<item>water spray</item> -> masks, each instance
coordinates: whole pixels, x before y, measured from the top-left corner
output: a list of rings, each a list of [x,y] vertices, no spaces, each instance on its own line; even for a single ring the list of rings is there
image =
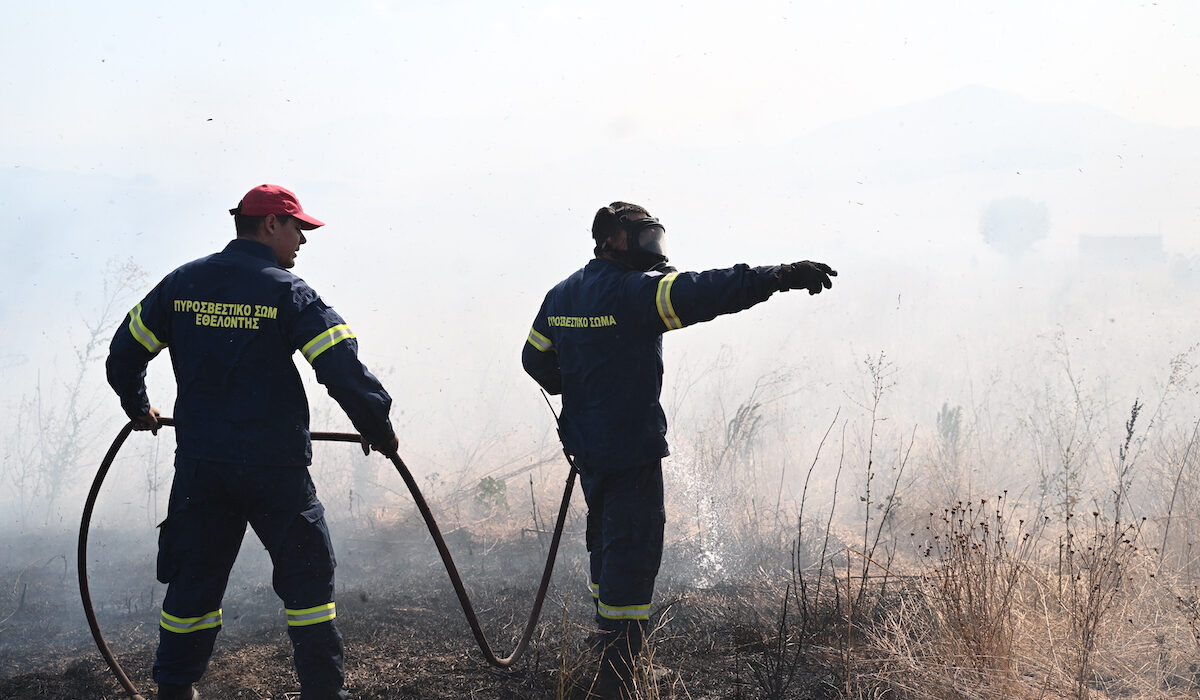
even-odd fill
[[[515,649],[509,656],[501,658],[496,655],[486,638],[442,534],[412,474],[398,454],[387,455],[407,486],[437,548],[478,647],[489,664],[504,669],[510,668],[525,652],[531,639],[548,590],[577,472],[571,455],[564,450],[564,454],[571,465],[542,576],[528,620]],[[131,700],[144,700],[123,670],[103,637],[92,602],[87,578],[87,542],[93,510],[102,485],[117,454],[133,429],[132,421],[119,431],[98,469],[84,507],[79,534],[77,566],[81,598],[88,623],[99,650],[112,672]],[[361,444],[362,436],[352,433],[313,432],[310,438],[315,441],[347,442]],[[170,427],[175,425],[172,418],[160,417],[160,425]]]

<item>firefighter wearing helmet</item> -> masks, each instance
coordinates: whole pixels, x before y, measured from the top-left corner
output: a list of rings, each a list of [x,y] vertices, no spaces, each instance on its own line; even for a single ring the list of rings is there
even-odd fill
[[[663,225],[641,206],[617,201],[597,212],[592,223],[595,259],[548,291],[523,347],[522,360],[525,371],[549,393],[562,395],[560,431],[565,450],[574,457],[588,509],[586,543],[590,556],[590,585],[599,632],[596,650],[600,661],[597,689],[602,697],[621,698],[631,693],[634,662],[643,645],[653,591],[662,556],[665,515],[661,461],[668,453],[666,417],[660,404],[663,371],[662,334],[749,308],[784,290],[807,289],[811,296],[831,287],[836,272],[826,264],[807,261],[764,267],[737,266],[700,272],[678,272],[667,264]]]

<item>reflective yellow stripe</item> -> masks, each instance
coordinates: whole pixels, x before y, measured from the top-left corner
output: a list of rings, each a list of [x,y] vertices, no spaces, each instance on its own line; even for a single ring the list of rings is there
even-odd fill
[[[608,606],[601,600],[598,605],[598,611],[601,617],[608,619],[619,620],[648,620],[649,616],[650,604],[622,606]]]
[[[589,587],[591,591],[592,598],[599,599],[599,584],[595,583],[589,583]]]
[[[549,351],[554,349],[553,342],[548,338],[532,328],[528,337],[528,342],[540,351],[544,352]]]
[[[144,324],[141,318],[141,305],[139,302],[129,313],[130,320],[129,329],[133,337],[152,354],[156,354],[164,348],[165,344],[160,341]]]
[[[336,616],[335,603],[330,603],[306,609],[292,610],[294,609],[285,609],[288,626],[307,626],[321,623],[333,620]]]
[[[177,633],[188,633],[222,626],[222,611],[220,609],[198,617],[186,618],[179,617],[169,614],[165,610],[161,611],[160,626],[167,631]]]
[[[342,341],[356,337],[347,324],[340,324],[323,332],[304,345],[301,351],[307,361],[311,363],[322,353]]]
[[[673,272],[664,276],[659,282],[656,297],[656,304],[658,312],[665,325],[667,330],[679,329],[684,326],[676,314],[671,301],[671,288],[679,273]]]

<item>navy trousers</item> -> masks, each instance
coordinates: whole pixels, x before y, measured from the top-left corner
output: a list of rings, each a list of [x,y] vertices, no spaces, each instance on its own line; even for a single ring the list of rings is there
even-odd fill
[[[196,682],[206,669],[221,623],[221,601],[248,523],[269,553],[273,566],[273,588],[284,604],[303,700],[345,699],[343,643],[334,620],[334,570],[336,563],[321,504],[307,468],[233,464],[177,457],[167,518],[160,526],[157,578],[168,585],[162,608],[159,644],[153,674],[157,684],[186,684]]]
[[[661,461],[657,460],[651,463],[616,471],[596,471],[583,464],[579,465],[580,479],[588,509],[586,539],[590,560],[590,577],[597,622],[602,632],[602,646],[618,645],[632,655],[640,649],[662,556],[665,515]]]

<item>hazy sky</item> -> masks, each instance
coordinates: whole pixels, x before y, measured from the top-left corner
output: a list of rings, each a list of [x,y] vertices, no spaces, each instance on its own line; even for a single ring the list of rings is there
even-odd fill
[[[502,402],[509,387],[522,386],[535,407],[540,398],[521,375],[516,356],[543,291],[591,256],[587,229],[594,209],[616,198],[644,203],[667,224],[673,255],[687,269],[823,257],[842,270],[840,298],[772,307],[798,328],[821,312],[839,316],[900,309],[929,285],[914,275],[915,289],[854,277],[872,255],[920,252],[918,269],[943,274],[988,261],[977,231],[979,210],[992,197],[1050,199],[1051,239],[1072,242],[1086,232],[1161,234],[1168,252],[1200,254],[1200,184],[1191,152],[1173,149],[1200,130],[1200,5],[1193,2],[694,2],[216,2],[9,3],[0,31],[0,218],[6,245],[0,318],[8,327],[38,327],[38,338],[0,354],[7,392],[26,392],[37,372],[50,377],[67,364],[79,328],[66,325],[94,308],[105,261],[132,259],[154,282],[176,265],[220,248],[233,233],[227,211],[248,188],[265,181],[295,189],[307,209],[328,223],[301,252],[296,269],[351,320],[374,367],[395,367],[401,384],[432,379],[441,385],[419,396],[430,407],[452,390]],[[915,160],[901,137],[855,149],[825,135],[845,124],[948,96],[983,109],[998,97],[1115,118],[1122,126],[1061,159],[1022,153],[1015,166],[989,152],[1012,148],[980,142],[973,175],[943,167],[960,156],[951,150],[935,180],[920,180],[924,161],[906,165],[907,179],[882,178],[875,164]],[[1121,138],[1151,128],[1157,151],[1122,152]],[[748,325],[733,325],[704,343],[736,342]],[[883,335],[845,351],[884,348],[895,336]],[[156,368],[160,396],[170,377],[162,360]]]
[[[1200,7],[1188,2],[655,3],[450,2],[242,3],[218,2],[188,5],[153,3],[12,4],[0,33],[0,88],[6,107],[0,114],[4,169],[105,178],[128,200],[106,211],[82,209],[67,192],[36,192],[63,216],[100,228],[134,216],[140,196],[178,197],[212,220],[153,223],[157,230],[217,224],[241,192],[262,180],[289,184],[332,224],[363,208],[425,225],[447,213],[412,210],[447,198],[479,219],[480,236],[502,224],[488,217],[487,186],[524,177],[526,197],[538,206],[579,207],[578,221],[612,193],[652,197],[664,158],[693,150],[779,145],[820,126],[937,96],[966,85],[982,85],[1036,101],[1085,104],[1148,125],[1200,127]],[[591,158],[607,176],[605,193],[582,173],[560,167]],[[737,174],[713,172],[705,178],[736,188]],[[191,239],[185,252],[209,250],[211,242]],[[10,219],[5,235],[19,237],[22,226]]]
[[[732,144],[781,142],[808,128],[937,95],[966,84],[981,84],[1041,101],[1086,103],[1139,122],[1200,127],[1200,8],[1191,2],[1092,2],[743,3],[511,3],[454,1],[433,3],[123,3],[93,4],[19,3],[7,8],[2,47],[6,166],[170,179],[215,187],[223,177],[235,184],[268,168],[278,180],[315,180],[323,173],[369,187],[370,180],[417,184],[426,170],[503,167],[509,158],[548,164],[563,154],[624,142]]]

